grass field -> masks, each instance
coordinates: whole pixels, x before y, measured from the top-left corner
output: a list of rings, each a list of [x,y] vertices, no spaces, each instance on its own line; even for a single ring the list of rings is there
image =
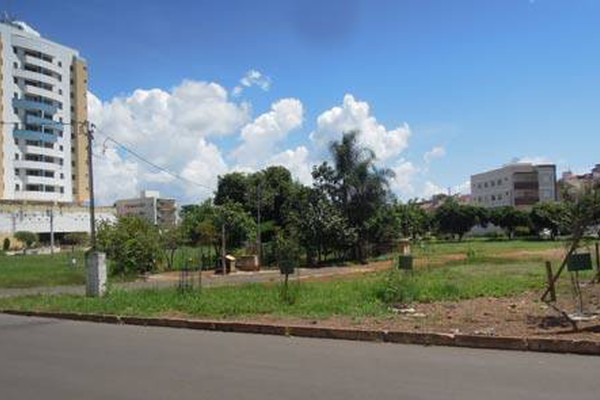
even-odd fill
[[[0,254],[0,288],[21,288],[41,286],[76,285],[81,285],[85,283],[85,279],[84,260],[82,252],[77,251],[76,253],[65,252],[58,253],[54,255],[46,255],[8,256]],[[75,266],[72,263],[72,259],[76,260]]]
[[[41,296],[0,300],[0,308],[74,312],[90,312],[120,315],[208,317],[213,318],[234,318],[254,316],[321,318],[340,316],[353,318],[372,317],[391,315],[390,304],[415,302],[451,301],[481,297],[503,297],[515,295],[531,290],[541,290],[544,285],[545,270],[534,254],[524,255],[517,259],[497,257],[502,245],[483,243],[472,243],[482,255],[460,262],[450,260],[443,265],[419,267],[415,273],[383,272],[323,282],[310,282],[294,283],[291,288],[294,300],[293,305],[282,301],[280,285],[266,285],[256,284],[234,287],[211,288],[181,294],[174,289],[129,291],[113,290],[104,300],[72,296]],[[452,252],[449,245],[443,244],[439,251],[446,255],[457,254],[466,249],[465,244],[457,244],[459,252]],[[541,250],[553,249],[552,244],[533,243],[535,247]],[[562,290],[568,290],[566,275],[560,285]],[[521,243],[519,248],[531,250],[530,243]],[[512,247],[506,247],[508,253],[512,253]]]

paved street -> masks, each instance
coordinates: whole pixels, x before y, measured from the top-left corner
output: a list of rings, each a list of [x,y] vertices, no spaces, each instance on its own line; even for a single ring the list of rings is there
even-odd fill
[[[413,346],[237,334],[110,325],[0,315],[0,390],[2,399],[237,399],[332,399],[487,399],[592,399],[597,400],[600,392],[598,377],[600,358],[592,357]]]

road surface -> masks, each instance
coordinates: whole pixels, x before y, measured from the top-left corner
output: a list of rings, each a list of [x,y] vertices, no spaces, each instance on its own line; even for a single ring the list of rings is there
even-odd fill
[[[2,399],[205,399],[233,400],[254,399],[266,400],[299,399],[305,400],[326,399],[428,399],[492,400],[497,399],[600,399],[600,357],[511,352],[325,340],[112,325],[0,315],[0,395]]]

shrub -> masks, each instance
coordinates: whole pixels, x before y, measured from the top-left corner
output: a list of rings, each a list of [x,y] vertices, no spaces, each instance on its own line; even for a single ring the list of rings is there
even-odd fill
[[[71,245],[78,245],[80,246],[88,244],[90,239],[89,234],[86,232],[73,232],[65,235],[63,240],[64,244]]]
[[[27,249],[33,246],[38,240],[38,236],[36,233],[28,231],[19,231],[14,234],[15,238],[24,244],[26,249]]]
[[[151,272],[155,271],[157,267],[157,262],[161,256],[158,228],[147,221],[138,217],[121,217],[115,224],[104,222],[99,225],[97,237],[99,250],[106,252],[108,258],[111,264],[111,273],[127,275]]]
[[[419,288],[412,273],[393,268],[385,275],[380,288],[377,290],[377,297],[383,302],[387,304],[406,304],[417,300],[419,296]]]
[[[10,244],[11,246],[10,240],[9,238],[5,238],[3,242],[3,244],[2,248],[4,252],[10,250]]]

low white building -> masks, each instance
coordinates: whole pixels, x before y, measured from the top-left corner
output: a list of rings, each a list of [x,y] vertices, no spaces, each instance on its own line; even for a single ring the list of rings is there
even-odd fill
[[[63,204],[36,204],[0,203],[0,238],[11,237],[18,231],[29,231],[37,233],[41,235],[48,235],[52,232],[59,237],[67,233],[82,232],[90,233],[90,216],[88,207]],[[95,211],[96,221],[107,221],[112,222],[116,221],[116,210],[112,207],[96,207]]]
[[[528,163],[516,163],[507,165],[501,168],[474,175],[471,178],[471,202],[475,205],[490,208],[506,206],[513,206],[521,208],[527,208],[541,202],[557,201],[556,165],[535,165]]]
[[[119,200],[115,203],[116,210],[118,216],[137,216],[147,220],[155,225],[164,226],[171,226],[177,224],[177,205],[174,199],[161,198],[159,191],[152,191],[146,190],[141,192],[139,198]]]

